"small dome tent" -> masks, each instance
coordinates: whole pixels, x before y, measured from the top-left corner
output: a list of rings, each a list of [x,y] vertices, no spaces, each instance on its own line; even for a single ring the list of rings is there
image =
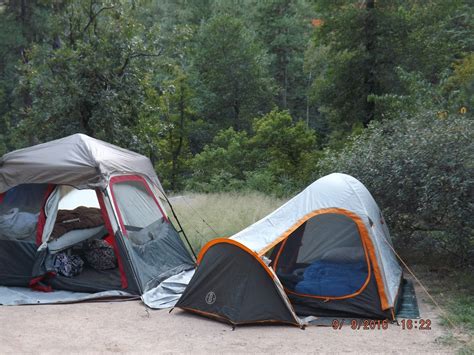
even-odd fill
[[[76,134],[64,138],[8,153],[0,158],[0,285],[2,290],[9,287],[28,287],[34,290],[45,291],[63,290],[76,293],[97,293],[101,296],[130,296],[143,295],[171,277],[195,268],[194,261],[167,215],[163,202],[166,197],[149,159],[141,155],[81,134]],[[23,301],[3,299],[0,291],[0,304],[28,303],[32,300]],[[68,296],[68,301],[78,300],[74,296]],[[51,291],[51,303],[56,299]]]
[[[364,185],[351,176],[335,173],[319,179],[295,197],[267,216],[228,239],[216,239],[205,245],[198,256],[198,268],[176,306],[180,308],[235,324],[276,321],[302,325],[298,316],[348,316],[386,319],[394,319],[402,276],[402,270],[393,252],[389,231],[378,206]]]

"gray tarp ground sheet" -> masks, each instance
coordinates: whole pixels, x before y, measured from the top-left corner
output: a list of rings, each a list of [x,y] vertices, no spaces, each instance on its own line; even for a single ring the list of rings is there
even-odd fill
[[[97,293],[82,293],[65,291],[43,292],[35,291],[29,288],[17,287],[10,287],[0,286],[0,304],[6,306],[24,305],[45,304],[74,303],[73,302],[87,301],[108,298],[118,298],[116,297],[137,299],[137,297],[122,291],[108,291]]]
[[[115,290],[96,293],[84,293],[64,291],[44,292],[35,291],[31,289],[23,287],[10,287],[0,286],[0,305],[8,306],[21,305],[50,304],[70,303],[103,299],[111,299],[115,298],[130,299],[139,299],[139,297],[131,295],[126,292]],[[145,293],[142,297],[143,302],[149,307],[155,309],[160,309],[173,307],[180,297],[193,275],[195,269],[184,271],[165,280],[158,286]]]
[[[184,271],[165,280],[158,286],[144,293],[142,297],[143,302],[149,307],[155,309],[160,309],[174,307],[181,296],[192,277],[194,275],[195,269]]]

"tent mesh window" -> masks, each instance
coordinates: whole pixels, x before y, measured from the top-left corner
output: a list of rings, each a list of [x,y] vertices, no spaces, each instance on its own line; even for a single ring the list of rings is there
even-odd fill
[[[39,214],[44,200],[47,189],[47,184],[22,184],[7,191],[4,195],[0,204],[0,239],[15,240],[13,241],[24,240],[34,240],[36,235],[36,231]]]
[[[155,287],[165,279],[175,274],[193,267],[193,262],[182,241],[171,223],[164,216],[154,197],[146,187],[144,181],[127,181],[115,182],[112,186],[113,196],[117,204],[122,220],[125,234],[124,241],[133,263],[138,271],[139,282],[143,291],[148,290]]]
[[[274,252],[275,271],[286,289],[298,294],[323,297],[338,297],[347,296],[355,293],[361,289],[368,277],[368,267],[362,242],[356,223],[350,218],[342,214],[328,213],[314,216],[297,228]]]
[[[0,202],[0,285],[13,286],[28,286],[30,278],[37,247],[36,244],[36,233],[39,214],[48,188],[47,184],[22,184],[11,189],[2,195]]]

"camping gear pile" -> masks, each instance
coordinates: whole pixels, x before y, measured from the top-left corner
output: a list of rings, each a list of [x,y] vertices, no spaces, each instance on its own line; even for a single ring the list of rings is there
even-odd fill
[[[306,322],[300,317],[313,316],[353,317],[395,319],[402,281],[402,270],[395,257],[388,229],[379,208],[369,192],[357,179],[343,174],[332,174],[319,179],[275,211],[232,237],[214,239],[204,246],[195,261],[168,216],[165,207],[171,207],[151,164],[146,157],[77,133],[65,138],[9,153],[0,158],[0,305],[16,304],[70,302],[98,297],[125,296],[141,296],[144,303],[153,308],[175,307],[233,324],[279,322],[303,326]]]

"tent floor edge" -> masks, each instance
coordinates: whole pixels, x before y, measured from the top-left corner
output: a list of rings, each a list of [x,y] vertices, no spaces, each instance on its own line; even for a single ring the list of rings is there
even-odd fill
[[[205,317],[219,321],[223,323],[227,323],[234,327],[234,328],[238,326],[243,326],[255,324],[283,324],[292,325],[304,330],[307,325],[305,324],[295,323],[286,321],[278,320],[266,320],[252,321],[234,322],[229,319],[225,317],[220,315],[199,310],[187,307],[176,306],[175,308],[179,308],[186,311],[200,315]]]
[[[233,327],[234,329],[237,324],[233,322],[229,319],[223,316],[216,314],[199,310],[192,308],[187,307],[175,306],[175,308],[179,308],[185,311],[186,311],[215,320],[219,321],[223,323],[227,323]]]

